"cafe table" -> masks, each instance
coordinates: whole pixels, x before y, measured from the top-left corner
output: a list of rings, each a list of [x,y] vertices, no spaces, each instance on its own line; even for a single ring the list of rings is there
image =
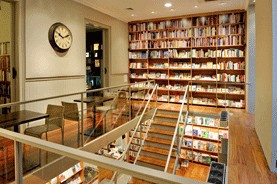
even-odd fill
[[[76,99],[73,101],[77,102],[81,102],[85,103],[89,105],[92,105],[93,109],[93,123],[92,128],[88,129],[84,134],[88,136],[90,135],[93,130],[96,126],[96,106],[108,101],[113,100],[113,97],[109,96],[90,96],[88,97],[84,97],[83,100],[79,99]]]
[[[49,117],[49,115],[44,113],[37,112],[28,110],[19,110],[21,111],[16,111],[6,114],[0,114],[0,128],[8,128],[12,127],[14,128],[14,132],[19,132],[19,125],[42,119]],[[20,174],[21,176],[23,172],[27,172],[39,166],[39,164],[36,164],[31,162],[24,159],[24,164],[22,164],[22,160],[20,159],[18,164],[21,165],[20,169],[21,170],[17,172],[21,172]],[[22,147],[20,142],[18,149],[18,153],[20,156],[21,159],[22,157]]]

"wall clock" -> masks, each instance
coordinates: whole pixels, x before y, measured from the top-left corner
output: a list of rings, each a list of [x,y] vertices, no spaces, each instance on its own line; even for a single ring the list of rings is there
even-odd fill
[[[67,51],[68,51],[72,44],[73,39],[72,34],[69,28],[63,24],[58,22],[58,23],[53,24],[49,29],[48,36],[49,41],[52,47],[55,51],[63,53]]]

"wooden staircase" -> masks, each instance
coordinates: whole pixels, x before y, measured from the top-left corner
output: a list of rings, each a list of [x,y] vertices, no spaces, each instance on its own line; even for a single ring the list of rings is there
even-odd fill
[[[150,128],[146,139],[143,147],[136,164],[158,170],[164,171],[166,164],[167,159],[174,132],[178,117],[179,112],[176,111],[158,110]],[[169,167],[168,171],[171,173],[174,165],[176,152],[174,150],[172,153],[172,159],[170,160]]]

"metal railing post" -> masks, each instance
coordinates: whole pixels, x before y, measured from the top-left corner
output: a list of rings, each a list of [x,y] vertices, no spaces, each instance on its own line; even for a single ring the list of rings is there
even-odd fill
[[[23,182],[23,173],[22,158],[23,158],[22,155],[22,143],[20,142],[14,141],[14,151],[15,159],[14,157],[15,161],[15,183],[18,184],[22,184]]]
[[[84,94],[82,92],[81,95],[81,147],[85,146],[84,145],[84,118],[83,114],[84,110],[83,104],[83,100],[84,96],[83,98]]]

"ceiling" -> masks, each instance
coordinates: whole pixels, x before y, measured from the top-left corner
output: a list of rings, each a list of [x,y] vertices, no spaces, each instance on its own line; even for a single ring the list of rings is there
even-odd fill
[[[252,2],[256,0],[73,0],[75,1],[109,15],[125,22],[128,22],[138,20],[142,20],[156,18],[168,17],[184,15],[192,14],[196,14],[209,12],[230,10],[239,9],[246,9],[248,5],[254,3]],[[172,3],[172,7],[168,8],[164,7],[164,4],[168,2]]]

